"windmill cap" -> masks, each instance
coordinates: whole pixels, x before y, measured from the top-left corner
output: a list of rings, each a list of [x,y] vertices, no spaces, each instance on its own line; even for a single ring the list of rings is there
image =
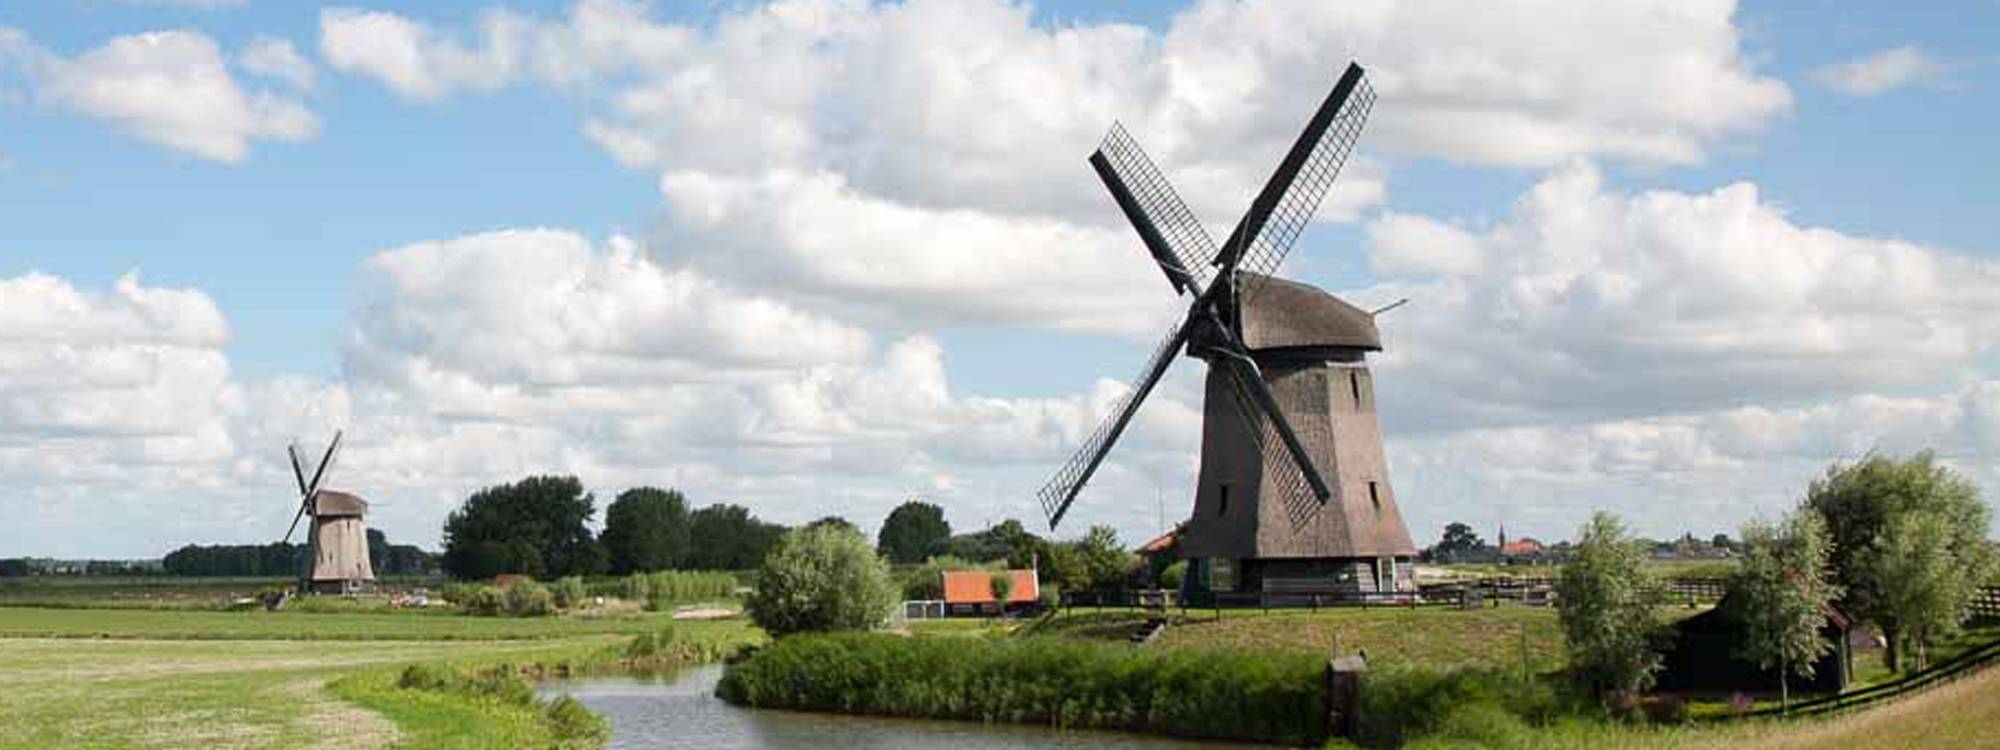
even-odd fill
[[[315,513],[318,517],[341,516],[365,516],[369,503],[356,495],[336,490],[320,490],[317,495]]]
[[[1378,351],[1382,349],[1374,315],[1314,286],[1273,276],[1258,276],[1245,273],[1243,286],[1253,290],[1242,302],[1240,315],[1243,344],[1252,351],[1289,348],[1337,347]]]

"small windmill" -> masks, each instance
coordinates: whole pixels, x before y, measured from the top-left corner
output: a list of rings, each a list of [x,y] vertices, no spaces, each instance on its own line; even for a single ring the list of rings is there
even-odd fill
[[[1366,353],[1381,350],[1373,314],[1314,287],[1273,276],[1350,155],[1375,98],[1359,65],[1350,64],[1228,237],[1218,246],[1123,127],[1116,124],[1089,161],[1177,294],[1191,298],[1186,314],[1154,352],[1132,389],[1037,495],[1053,530],[1180,351],[1208,362],[1201,467],[1194,511],[1183,538],[1183,554],[1196,559],[1190,573],[1205,590],[1390,591],[1410,589],[1408,565],[1415,551],[1389,488]]]
[[[310,519],[307,528],[307,557],[301,571],[299,592],[349,593],[374,580],[368,547],[365,520],[368,503],[356,494],[321,488],[342,441],[343,433],[338,430],[308,482],[297,444],[287,445],[287,452],[300,494],[299,509],[284,537],[287,543],[302,519]]]

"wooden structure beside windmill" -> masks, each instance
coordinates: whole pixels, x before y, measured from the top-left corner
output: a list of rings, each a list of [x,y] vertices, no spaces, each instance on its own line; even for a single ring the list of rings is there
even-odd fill
[[[300,593],[352,593],[373,583],[375,579],[369,552],[365,519],[369,503],[358,496],[347,492],[321,488],[342,440],[342,433],[337,431],[326,452],[308,481],[296,444],[288,446],[288,454],[301,496],[299,509],[284,538],[287,543],[302,519],[307,519],[307,554],[298,587]]]
[[[1089,161],[1177,294],[1191,299],[1185,316],[1155,352],[1130,392],[1038,494],[1053,530],[1164,372],[1182,354],[1207,362],[1201,463],[1194,507],[1180,540],[1180,554],[1191,560],[1188,591],[1201,592],[1374,593],[1415,591],[1411,565],[1415,552],[1389,481],[1367,354],[1382,349],[1373,313],[1309,285],[1275,277],[1275,271],[1313,215],[1351,151],[1375,98],[1360,66],[1350,64],[1227,239],[1218,246],[1123,127],[1115,125]]]

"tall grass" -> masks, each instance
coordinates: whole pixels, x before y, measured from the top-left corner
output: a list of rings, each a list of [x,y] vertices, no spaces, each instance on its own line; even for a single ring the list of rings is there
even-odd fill
[[[1501,671],[1469,669],[1448,670],[1419,666],[1392,666],[1369,671],[1362,679],[1356,743],[1366,747],[1390,748],[1420,742],[1449,746],[1508,747],[1535,747],[1540,729],[1560,721],[1602,718],[1588,702],[1562,693],[1550,682]]]
[[[546,701],[540,700],[527,680],[507,669],[499,668],[467,672],[457,668],[417,664],[406,667],[399,675],[395,685],[399,689],[448,694],[521,708],[535,712],[553,738],[551,747],[560,750],[583,750],[602,747],[609,738],[609,726],[603,718],[589,711],[571,697],[565,695]]]
[[[738,705],[861,714],[1037,724],[1071,728],[1117,729],[1190,737],[1310,744],[1323,740],[1326,732],[1324,661],[1309,653],[1224,650],[1141,650],[1121,645],[1052,638],[984,639],[929,639],[848,633],[802,634],[785,638],[728,667],[716,695]]]
[[[660,571],[645,575],[643,598],[649,611],[665,609],[676,603],[715,601],[733,598],[738,587],[738,579],[730,573],[698,571]],[[628,590],[637,590],[637,584],[628,582]]]

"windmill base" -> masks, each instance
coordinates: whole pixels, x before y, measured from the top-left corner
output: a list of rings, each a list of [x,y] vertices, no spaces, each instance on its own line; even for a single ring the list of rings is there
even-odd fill
[[[1219,594],[1316,594],[1349,595],[1412,593],[1416,591],[1412,558],[1407,556],[1373,558],[1195,558],[1190,560],[1186,590],[1194,593]]]

